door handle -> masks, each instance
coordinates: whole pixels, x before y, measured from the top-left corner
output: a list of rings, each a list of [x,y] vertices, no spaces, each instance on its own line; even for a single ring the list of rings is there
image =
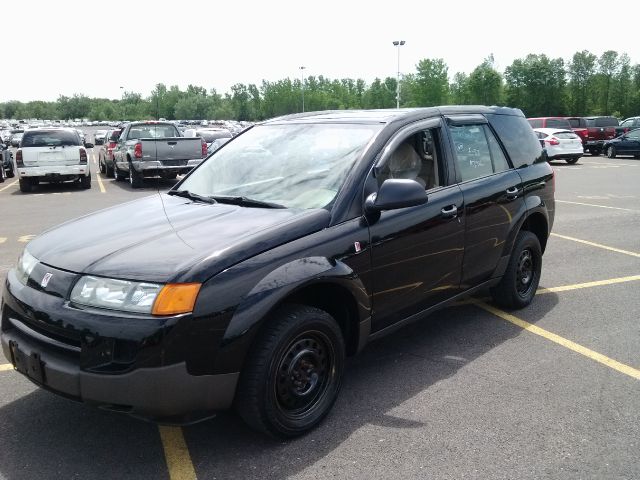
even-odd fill
[[[168,143],[167,141],[168,145],[177,145],[177,141],[168,141]]]
[[[442,208],[441,213],[441,217],[446,219],[455,218],[457,215],[457,207],[455,204]]]
[[[506,198],[509,200],[514,200],[518,197],[519,189],[516,187],[511,187],[506,190]]]

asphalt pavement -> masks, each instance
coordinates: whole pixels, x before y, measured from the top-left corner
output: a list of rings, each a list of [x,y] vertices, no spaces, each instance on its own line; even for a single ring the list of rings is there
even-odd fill
[[[282,478],[309,479],[331,478],[394,479],[640,479],[640,288],[640,160],[584,156],[575,166],[555,161],[557,211],[555,223],[544,257],[540,291],[529,308],[508,312],[497,310],[482,296],[447,309],[373,343],[347,363],[344,385],[335,407],[320,427],[300,439],[280,443],[252,431],[230,412],[188,428],[163,427],[75,403],[42,390],[12,370],[9,362],[0,355],[0,478],[136,478],[205,479]],[[81,215],[170,188],[175,181],[152,182],[140,190],[97,174],[95,148],[89,158],[95,176],[90,191],[69,185],[41,186],[34,194],[21,194],[13,178],[0,185],[0,280],[4,277],[28,240],[51,226]]]

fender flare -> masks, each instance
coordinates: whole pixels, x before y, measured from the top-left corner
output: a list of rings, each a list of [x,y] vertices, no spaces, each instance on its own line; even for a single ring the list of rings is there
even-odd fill
[[[270,313],[295,293],[307,287],[318,284],[332,284],[347,290],[357,303],[359,329],[355,334],[366,337],[358,339],[359,350],[366,342],[371,326],[371,299],[362,281],[348,265],[340,261],[332,260],[325,257],[307,257],[294,260],[280,266],[263,277],[251,290],[237,307],[223,335],[221,355],[233,344],[232,350],[239,348],[246,353],[260,327],[264,324]],[[233,357],[244,360],[245,355],[233,355]]]

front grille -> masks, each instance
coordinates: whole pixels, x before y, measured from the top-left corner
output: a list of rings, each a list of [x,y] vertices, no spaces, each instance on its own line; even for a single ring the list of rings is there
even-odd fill
[[[13,328],[19,331],[24,335],[47,345],[68,350],[79,352],[81,348],[81,341],[78,333],[26,318],[5,305],[4,309],[3,328]]]

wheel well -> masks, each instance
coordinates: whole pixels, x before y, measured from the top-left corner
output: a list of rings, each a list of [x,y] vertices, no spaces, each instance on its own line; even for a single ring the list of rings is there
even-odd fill
[[[326,311],[336,320],[342,331],[347,349],[347,355],[352,355],[356,353],[358,344],[359,326],[359,320],[356,300],[347,289],[335,284],[323,283],[311,285],[295,292],[284,299],[283,303],[295,303],[308,305]]]
[[[533,233],[537,236],[540,243],[541,249],[544,253],[546,245],[548,236],[548,230],[547,221],[543,214],[539,213],[534,213],[528,217],[523,224],[521,230],[529,231]]]

